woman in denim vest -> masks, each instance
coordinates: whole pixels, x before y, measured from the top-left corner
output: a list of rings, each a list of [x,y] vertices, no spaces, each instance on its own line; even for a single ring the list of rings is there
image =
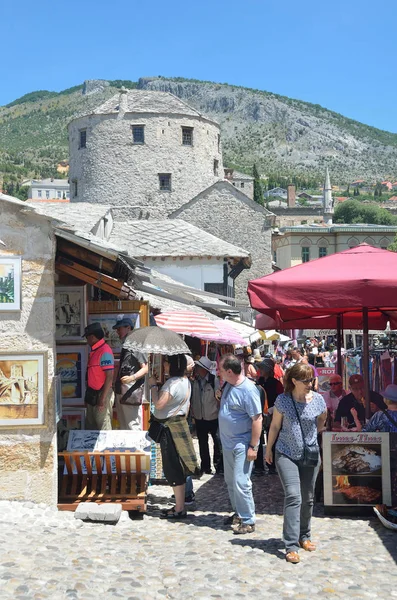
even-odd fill
[[[311,540],[311,521],[314,499],[314,488],[320,464],[320,456],[318,451],[318,459],[314,465],[306,466],[304,459],[306,447],[317,453],[317,434],[324,430],[327,412],[325,402],[321,395],[312,391],[313,371],[309,364],[298,363],[287,370],[284,381],[285,392],[277,397],[274,408],[272,423],[270,428],[265,460],[270,465],[275,462],[285,494],[283,536],[286,549],[286,562],[296,563],[300,561],[298,551],[300,547],[307,551],[314,551],[316,547]],[[273,457],[273,447],[275,443],[275,457]]]

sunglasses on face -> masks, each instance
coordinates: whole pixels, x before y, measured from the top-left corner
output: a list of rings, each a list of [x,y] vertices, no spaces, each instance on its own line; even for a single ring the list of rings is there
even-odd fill
[[[300,380],[296,380],[298,381],[305,384],[313,383],[314,379],[312,378],[308,378],[310,379]]]

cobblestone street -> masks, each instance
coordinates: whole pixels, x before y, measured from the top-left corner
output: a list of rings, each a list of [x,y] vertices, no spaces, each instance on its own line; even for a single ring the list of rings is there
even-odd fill
[[[122,598],[128,600],[215,598],[243,598],[311,599],[316,596],[326,599],[362,598],[383,599],[397,597],[397,539],[394,533],[384,529],[375,517],[369,519],[324,517],[321,505],[316,507],[313,522],[313,539],[319,546],[315,553],[301,553],[301,563],[297,565],[286,564],[281,538],[282,520],[282,494],[278,476],[256,476],[253,480],[258,519],[255,534],[236,537],[223,523],[223,516],[228,513],[227,495],[222,476],[206,476],[199,482],[195,482],[196,500],[186,521],[170,522],[159,519],[159,510],[169,503],[171,491],[166,485],[149,487],[149,510],[143,519],[130,518],[125,511],[117,526],[88,523],[75,520],[73,514],[27,503],[0,502],[0,599],[5,600],[74,599],[78,600]]]

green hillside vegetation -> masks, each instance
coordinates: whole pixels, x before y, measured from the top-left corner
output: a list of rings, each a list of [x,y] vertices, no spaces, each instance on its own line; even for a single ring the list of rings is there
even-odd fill
[[[60,177],[56,170],[57,163],[68,158],[67,124],[73,117],[90,111],[111,97],[122,85],[128,89],[159,89],[170,91],[199,110],[220,121],[225,165],[251,175],[256,164],[258,188],[260,183],[264,190],[293,183],[300,189],[318,189],[323,179],[326,165],[330,168],[332,182],[343,185],[363,175],[373,183],[387,177],[395,180],[397,173],[397,135],[365,125],[317,105],[268,92],[231,85],[180,78],[142,78],[138,82],[129,80],[112,80],[102,91],[85,95],[81,94],[83,83],[59,92],[40,90],[29,93],[0,108],[0,188],[23,195],[19,186],[24,178]],[[386,199],[384,193],[377,201]]]

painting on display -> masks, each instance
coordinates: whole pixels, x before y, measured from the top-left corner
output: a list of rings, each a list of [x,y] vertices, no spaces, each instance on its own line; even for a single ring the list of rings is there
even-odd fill
[[[0,311],[17,311],[21,310],[21,257],[0,257]]]
[[[45,373],[46,363],[46,353],[26,353],[24,354],[6,354],[0,355],[0,426],[7,426],[44,425]]]
[[[56,330],[56,337],[57,341],[66,341],[64,342],[77,341],[82,342],[86,323],[86,286],[73,286],[65,287],[57,286],[55,289],[55,308]]]
[[[111,348],[114,354],[119,354],[121,351],[121,342],[116,330],[112,329],[121,316],[119,313],[110,313],[108,314],[90,314],[88,318],[88,324],[99,322],[105,333],[105,340]],[[139,313],[123,313],[123,316],[131,319],[134,326],[134,328],[139,328]]]
[[[84,404],[85,384],[87,353],[87,347],[82,345],[77,345],[73,346],[57,346],[56,375],[60,376],[61,382],[61,388],[62,402],[63,406],[81,406]]]
[[[333,506],[391,504],[389,434],[364,432],[330,432],[323,434],[324,501],[324,505]]]
[[[62,414],[61,418],[58,424],[57,434],[58,448],[59,452],[65,451],[67,448],[70,432],[84,429],[85,423],[85,408],[64,408]]]

